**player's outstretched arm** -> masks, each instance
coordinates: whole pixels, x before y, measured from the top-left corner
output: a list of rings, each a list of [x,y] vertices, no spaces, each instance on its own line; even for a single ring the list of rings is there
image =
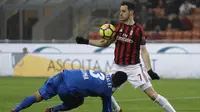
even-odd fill
[[[111,100],[111,96],[109,97],[102,97],[102,103],[103,107],[102,112],[113,112],[112,107]]]
[[[157,73],[155,73],[152,69],[150,59],[150,57],[145,45],[141,45],[141,55],[145,65],[147,69],[149,75],[152,79],[153,80],[159,80],[160,78]]]
[[[93,46],[102,47],[107,47],[113,42],[108,40],[102,39],[98,40],[89,40],[89,44]]]
[[[98,47],[107,47],[114,41],[112,40],[108,40],[102,39],[96,40],[86,39],[82,37],[78,37],[80,36],[76,37],[76,42],[79,44],[87,44]]]
[[[22,110],[31,106],[32,104],[42,101],[43,99],[38,91],[31,96],[26,97],[21,103],[20,101],[20,105],[19,103],[15,108],[10,111],[11,112],[18,112]]]
[[[141,45],[141,55],[147,70],[149,71],[152,67],[151,68],[150,58],[149,54],[146,48],[146,45]]]

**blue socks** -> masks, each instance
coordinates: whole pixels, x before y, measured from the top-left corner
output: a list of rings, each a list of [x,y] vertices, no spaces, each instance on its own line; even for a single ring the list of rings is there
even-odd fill
[[[27,97],[19,104],[14,108],[14,111],[18,111],[17,112],[30,106],[34,103],[36,102],[36,97],[34,96],[29,96]]]

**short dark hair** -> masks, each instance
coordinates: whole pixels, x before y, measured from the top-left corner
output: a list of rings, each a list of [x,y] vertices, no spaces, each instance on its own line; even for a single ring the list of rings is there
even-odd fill
[[[115,87],[117,87],[124,83],[124,81],[125,83],[128,77],[126,73],[121,71],[118,71],[114,74],[112,74],[112,84],[113,82],[112,86]]]
[[[134,12],[135,8],[135,5],[133,3],[126,1],[124,1],[120,4],[122,5],[120,6],[125,5],[127,6],[129,10],[133,10]]]

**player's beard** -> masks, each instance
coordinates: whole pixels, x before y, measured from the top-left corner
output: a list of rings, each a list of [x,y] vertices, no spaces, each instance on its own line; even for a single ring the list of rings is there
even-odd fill
[[[127,22],[129,20],[130,16],[129,13],[126,17],[122,17],[122,19],[120,16],[119,20],[122,22]]]

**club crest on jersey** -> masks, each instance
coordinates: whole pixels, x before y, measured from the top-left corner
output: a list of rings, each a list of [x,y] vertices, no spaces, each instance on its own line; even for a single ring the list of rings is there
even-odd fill
[[[130,33],[131,36],[133,34],[133,30],[131,30]]]

